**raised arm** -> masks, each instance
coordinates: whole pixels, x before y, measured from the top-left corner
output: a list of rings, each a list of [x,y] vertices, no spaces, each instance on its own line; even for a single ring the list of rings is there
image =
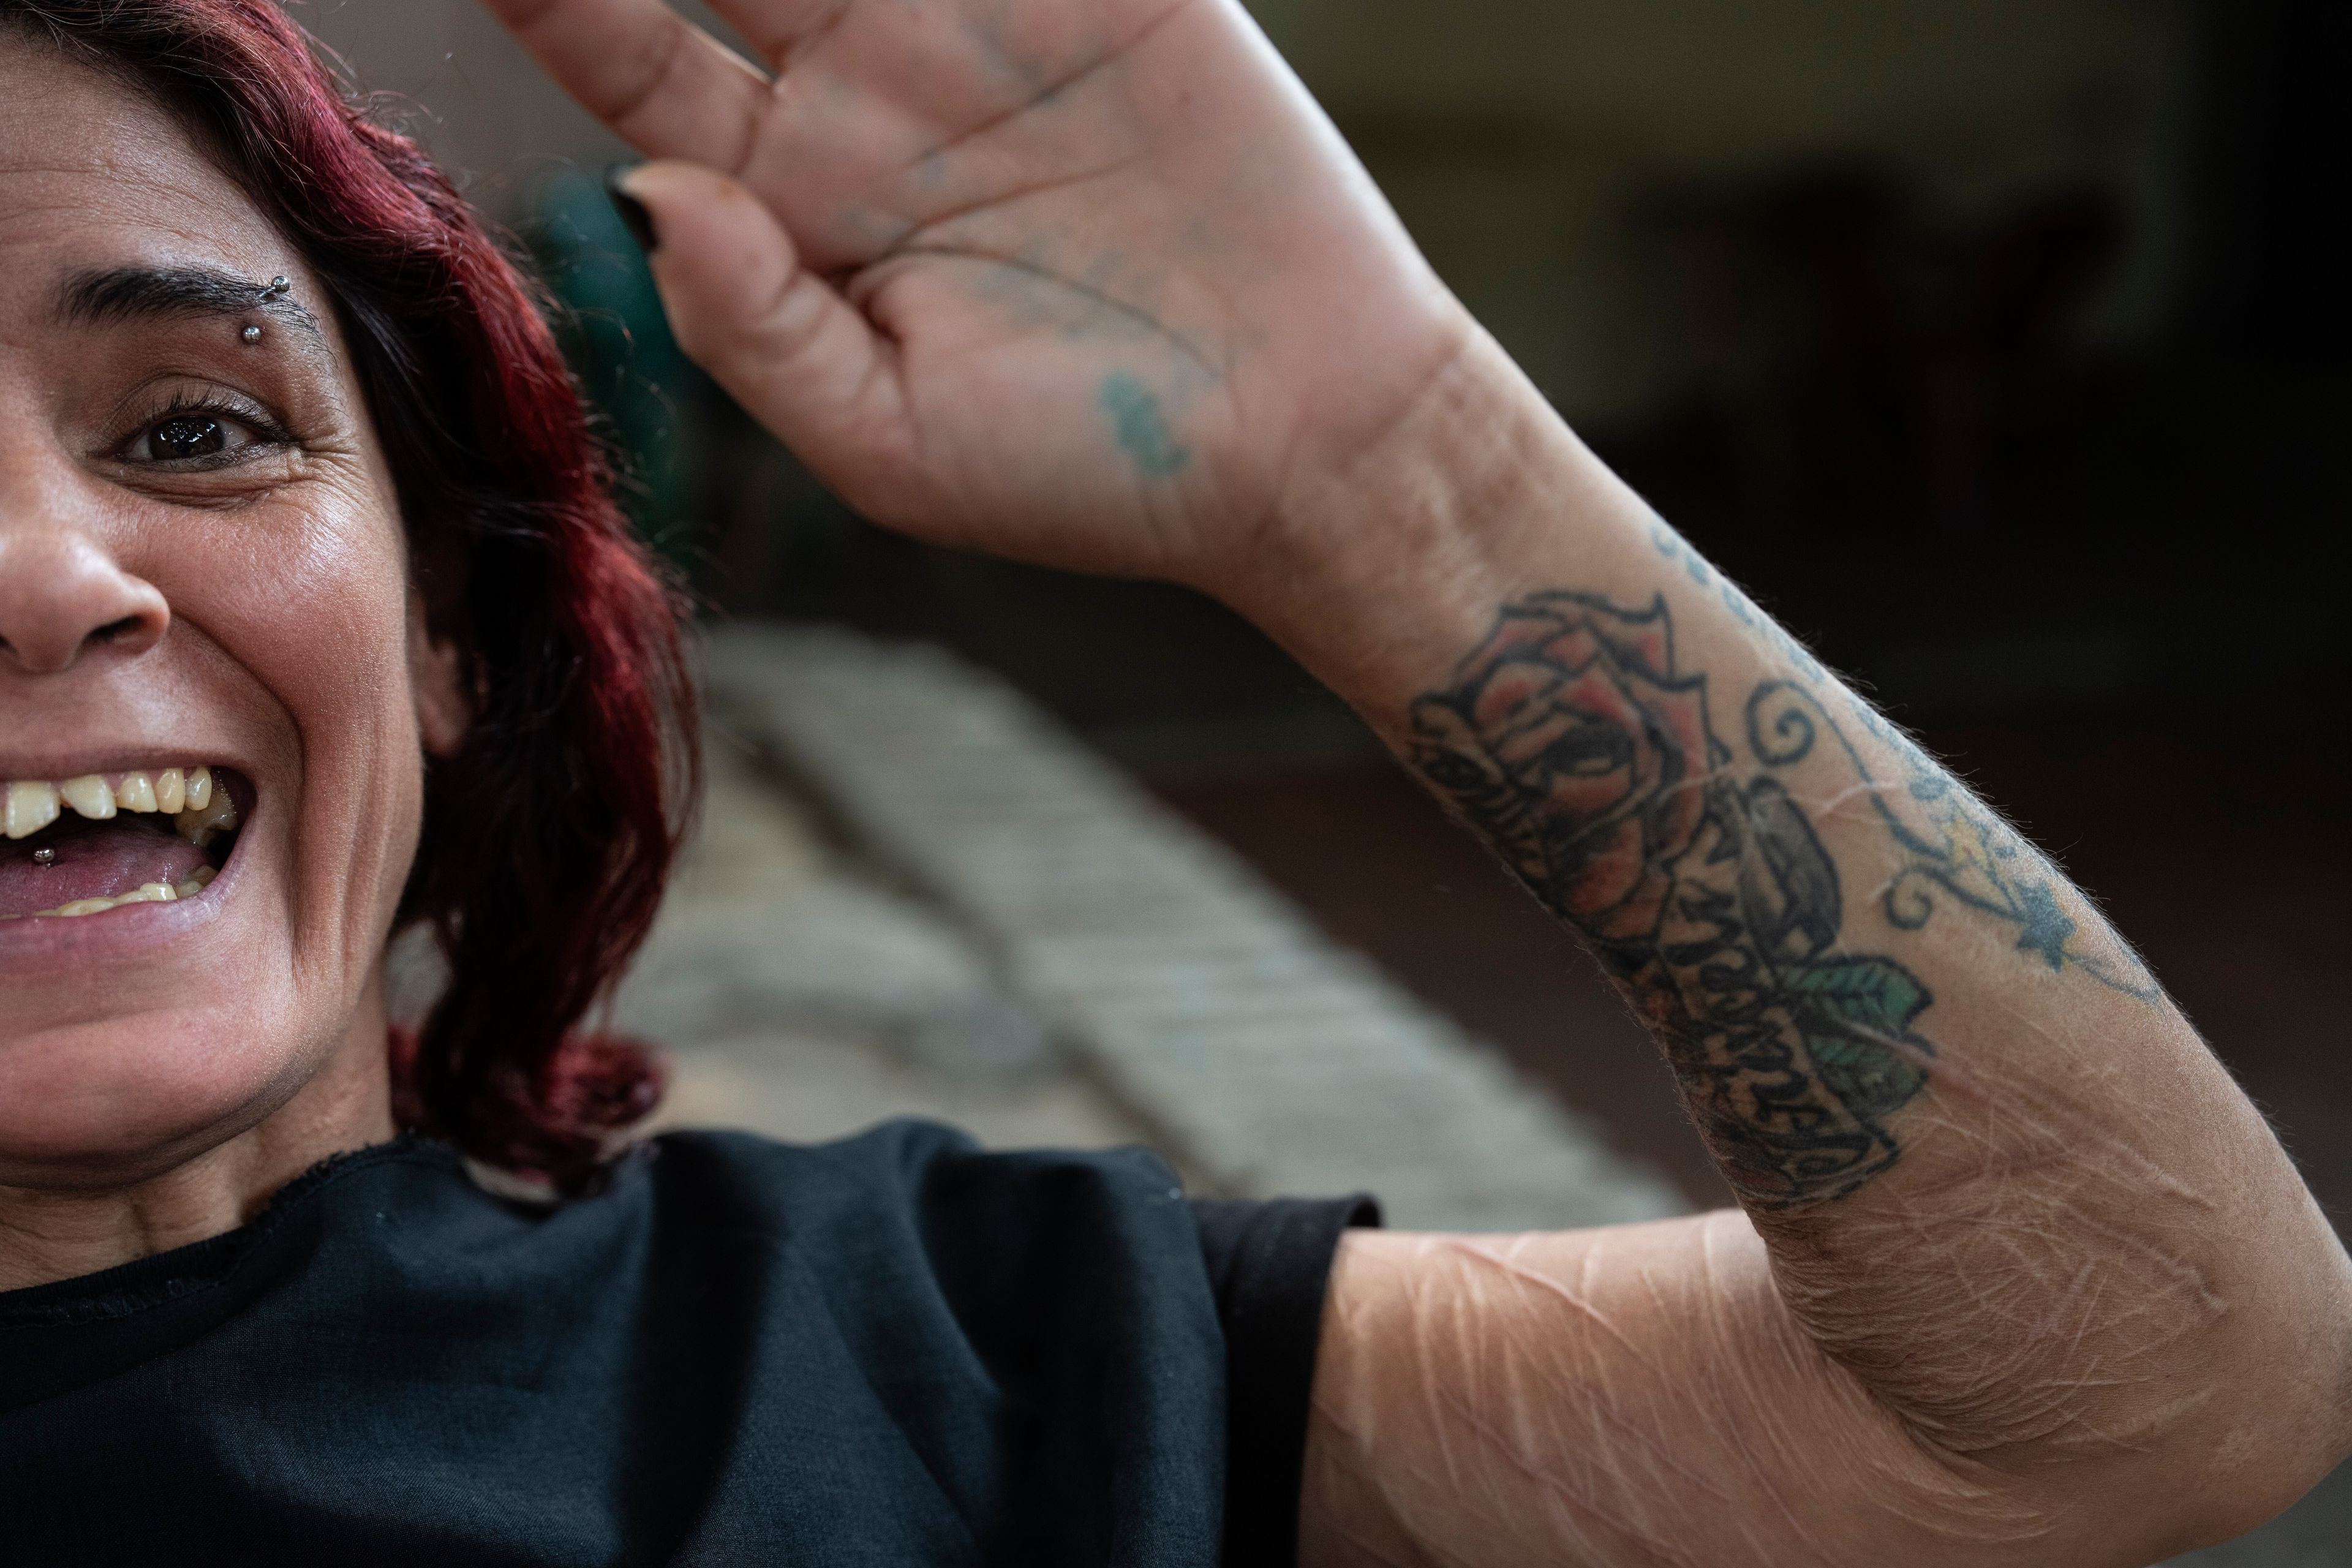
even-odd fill
[[[1340,142],[1231,0],[718,0],[767,67],[740,63],[652,0],[493,0],[552,71],[657,161],[628,181],[658,237],[655,271],[683,345],[861,510],[919,535],[1060,564],[1190,582],[1248,614],[1346,696],[1613,970],[1669,1056],[1747,1212],[1619,1231],[1524,1238],[1360,1237],[1342,1248],[1318,1377],[1302,1544],[1310,1563],[2132,1563],[2255,1523],[2352,1447],[2352,1269],[2265,1126],[2125,946],[2052,868],[1815,664],[1588,454],[1431,275]]]
[[[1328,1315],[1307,1495],[1308,1563],[2138,1564],[2252,1527],[2298,1497],[2352,1446],[2352,1278],[2341,1247],[2266,1126],[2124,942],[2049,862],[1815,661],[1598,463],[1484,342],[1470,345],[1328,513],[1357,547],[1307,546],[1328,601],[1284,631],[1543,901],[1599,954],[1667,1055],[1702,1133],[1747,1211],[1622,1229],[1519,1238],[1359,1236],[1344,1248]]]

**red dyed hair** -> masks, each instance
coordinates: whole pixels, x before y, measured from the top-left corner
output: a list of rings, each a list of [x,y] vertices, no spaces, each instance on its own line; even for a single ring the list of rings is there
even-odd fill
[[[451,970],[448,987],[420,1031],[394,1042],[396,1116],[489,1163],[574,1187],[593,1171],[615,1132],[650,1111],[662,1089],[657,1064],[637,1046],[573,1032],[614,981],[653,921],[697,784],[692,686],[680,651],[677,593],[629,530],[613,498],[612,473],[530,283],[413,141],[378,123],[271,0],[0,0],[0,22],[144,90],[182,121],[287,237],[330,289],[394,479],[418,576],[438,632],[465,648],[478,711],[460,754],[429,763],[423,838],[401,907],[400,923],[431,922]]]

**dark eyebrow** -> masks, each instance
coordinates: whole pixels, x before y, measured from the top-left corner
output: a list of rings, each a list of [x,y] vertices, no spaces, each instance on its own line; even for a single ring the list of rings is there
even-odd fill
[[[319,339],[323,337],[314,313],[287,296],[262,301],[265,284],[210,268],[128,267],[81,272],[68,278],[58,291],[57,315],[71,325],[115,325],[177,316],[237,317],[257,312]]]

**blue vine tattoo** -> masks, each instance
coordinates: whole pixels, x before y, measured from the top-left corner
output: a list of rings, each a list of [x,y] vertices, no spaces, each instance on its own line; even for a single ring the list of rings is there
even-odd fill
[[[1935,1047],[1914,1026],[1934,1000],[1919,979],[1890,957],[1851,951],[1842,940],[1845,907],[1837,868],[1802,808],[1765,766],[1743,779],[1709,723],[1706,677],[1678,668],[1664,596],[1633,610],[1598,595],[1558,591],[1507,605],[1487,639],[1461,663],[1446,686],[1412,704],[1410,760],[1491,845],[1542,901],[1589,940],[1664,1042],[1709,1144],[1733,1184],[1753,1205],[1788,1208],[1848,1194],[1895,1163],[1901,1150],[1887,1120],[1925,1088]]]
[[[1820,664],[1698,553],[1663,518],[1651,518],[1652,545],[1703,590],[1713,590],[1742,626],[1761,632],[1815,690],[1789,681],[1766,681],[1750,696],[1746,721],[1751,750],[1769,767],[1791,766],[1803,762],[1813,750],[1818,728],[1827,730],[1845,754],[1873,808],[1906,859],[1882,896],[1883,911],[1897,930],[1920,930],[1937,908],[1937,894],[2016,926],[2018,950],[2036,956],[2053,972],[2072,967],[2116,992],[2153,1002],[2162,992],[2137,955],[2112,932],[2101,933],[2112,953],[2086,949],[2079,923],[2065,912],[2057,895],[2058,879],[2043,858],[1891,723],[1837,688]],[[1818,690],[1830,689],[1862,729],[1897,756],[1905,777],[1892,789],[1875,777],[1833,718]],[[1767,739],[1762,711],[1777,702],[1786,704],[1772,720]]]
[[[1836,743],[1871,807],[1903,854],[1903,863],[1879,896],[1886,921],[1900,931],[1921,930],[1936,910],[1939,895],[2016,927],[2016,947],[2055,972],[2071,968],[2119,993],[2152,1002],[2162,994],[2155,981],[2127,946],[2111,933],[2101,933],[2112,954],[2085,947],[2081,924],[2065,912],[2057,895],[2057,877],[2043,858],[1892,725],[1857,703],[1848,709],[1864,729],[1896,755],[1905,776],[1898,784],[1879,780],[1817,694],[1788,680],[1767,680],[1750,693],[1745,722],[1750,750],[1769,767],[1794,766],[1811,756],[1823,731]]]
[[[1744,627],[1765,636],[1777,652],[1810,680],[1826,684],[1830,676],[1813,655],[1755,604],[1734,582],[1721,574],[1662,518],[1652,515],[1650,539],[1654,547],[1668,561],[1682,569],[1698,588],[1714,592],[1727,613]]]

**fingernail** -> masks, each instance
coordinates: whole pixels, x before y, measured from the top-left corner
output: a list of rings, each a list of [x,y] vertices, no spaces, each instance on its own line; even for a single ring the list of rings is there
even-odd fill
[[[608,196],[632,237],[643,250],[649,254],[657,249],[659,239],[648,211],[643,203],[624,187],[622,181],[640,165],[636,160],[614,163],[606,172],[604,183]]]

